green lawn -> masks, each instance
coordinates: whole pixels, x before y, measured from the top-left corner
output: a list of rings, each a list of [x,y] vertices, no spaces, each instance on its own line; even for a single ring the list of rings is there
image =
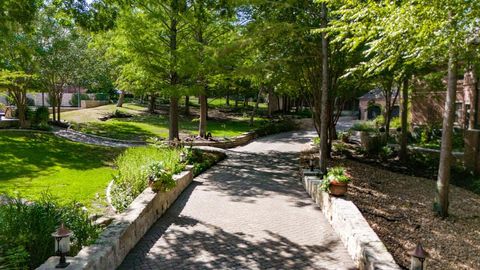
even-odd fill
[[[168,137],[168,116],[164,115],[152,115],[145,113],[143,107],[130,104],[127,104],[121,111],[132,114],[132,118],[113,119],[103,122],[97,119],[116,109],[114,105],[109,105],[91,109],[62,113],[63,119],[75,123],[74,128],[85,133],[126,140],[146,140],[151,137]],[[230,119],[220,120],[216,119],[207,121],[207,130],[215,137],[233,137],[261,126],[266,120],[259,118],[255,118],[254,127],[249,127],[249,117],[239,117]],[[193,135],[197,134],[198,126],[198,118],[193,118],[182,117],[180,120],[180,132],[185,135]]]
[[[111,179],[114,172],[112,165],[114,159],[122,150],[76,143],[62,139],[50,134],[25,132],[0,131],[0,179],[0,193],[31,199],[37,199],[47,191],[64,203],[75,200],[89,207],[103,202],[106,187]],[[100,200],[95,200],[98,193]]]

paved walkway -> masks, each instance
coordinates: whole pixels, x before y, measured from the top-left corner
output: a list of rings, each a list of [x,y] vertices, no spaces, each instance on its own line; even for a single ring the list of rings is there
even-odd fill
[[[236,148],[229,152],[229,158],[195,179],[163,217],[159,219],[130,253],[119,269],[355,269],[354,265],[342,243],[333,231],[321,212],[306,194],[298,179],[298,152],[308,144],[314,133],[285,133],[260,139],[242,147]]]

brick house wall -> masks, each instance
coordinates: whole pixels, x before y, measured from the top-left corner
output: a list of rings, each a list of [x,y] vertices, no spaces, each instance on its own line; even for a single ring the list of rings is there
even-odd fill
[[[445,103],[446,93],[447,95],[446,89],[441,89],[436,91],[426,90],[420,88],[416,88],[412,93],[411,98],[411,104],[410,108],[412,116],[412,125],[435,125],[440,126],[442,125]],[[468,120],[470,119],[469,112],[472,103],[475,83],[470,73],[466,73],[463,80],[458,80],[457,85],[457,90],[455,106],[455,126],[462,128],[467,128],[469,125]]]
[[[383,94],[379,89],[376,89],[372,90],[366,94],[359,98],[359,119],[364,121],[373,119],[369,118],[368,111],[369,113],[369,107],[373,105],[379,107],[381,112],[381,114],[383,114],[386,106],[386,101],[384,97],[383,98]],[[400,104],[400,96],[398,96],[396,101],[394,105],[393,104],[394,107],[398,106],[399,108]],[[393,101],[393,96],[392,99]]]

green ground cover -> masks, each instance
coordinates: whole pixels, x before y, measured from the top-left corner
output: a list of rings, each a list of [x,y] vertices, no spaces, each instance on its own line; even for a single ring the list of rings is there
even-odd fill
[[[63,119],[72,122],[75,129],[85,133],[117,139],[130,140],[146,140],[152,137],[162,137],[164,138],[168,136],[168,116],[164,115],[152,115],[145,113],[145,108],[136,105],[126,104],[120,111],[134,115],[130,118],[115,118],[103,122],[97,119],[109,113],[113,113],[117,108],[113,105],[103,106],[91,109],[67,112],[62,114]],[[262,118],[255,118],[254,126],[249,126],[249,117],[237,117],[228,119],[212,119],[207,122],[207,130],[215,137],[233,137],[260,127],[266,123],[266,120]],[[180,132],[184,135],[196,135],[199,123],[197,118],[181,117],[179,122],[180,128]]]
[[[111,180],[114,172],[112,165],[115,158],[123,150],[75,143],[47,133],[38,133],[15,131],[0,131],[0,193],[34,200],[41,198],[45,191],[58,198],[59,202],[65,203],[73,201],[77,201],[89,207],[98,202],[103,204],[106,185]]]

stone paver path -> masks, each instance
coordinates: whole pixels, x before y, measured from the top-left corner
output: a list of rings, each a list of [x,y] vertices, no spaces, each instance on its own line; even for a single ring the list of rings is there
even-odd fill
[[[61,129],[54,132],[55,135],[75,142],[105,146],[112,147],[129,147],[134,146],[145,145],[145,143],[130,142],[126,141],[116,140],[99,136],[95,136],[79,132],[69,129]]]
[[[264,138],[228,152],[229,158],[195,179],[163,217],[159,219],[130,253],[119,269],[356,269],[342,243],[320,211],[306,194],[298,179],[298,152],[308,145],[314,133],[302,132],[300,133],[286,133]]]

